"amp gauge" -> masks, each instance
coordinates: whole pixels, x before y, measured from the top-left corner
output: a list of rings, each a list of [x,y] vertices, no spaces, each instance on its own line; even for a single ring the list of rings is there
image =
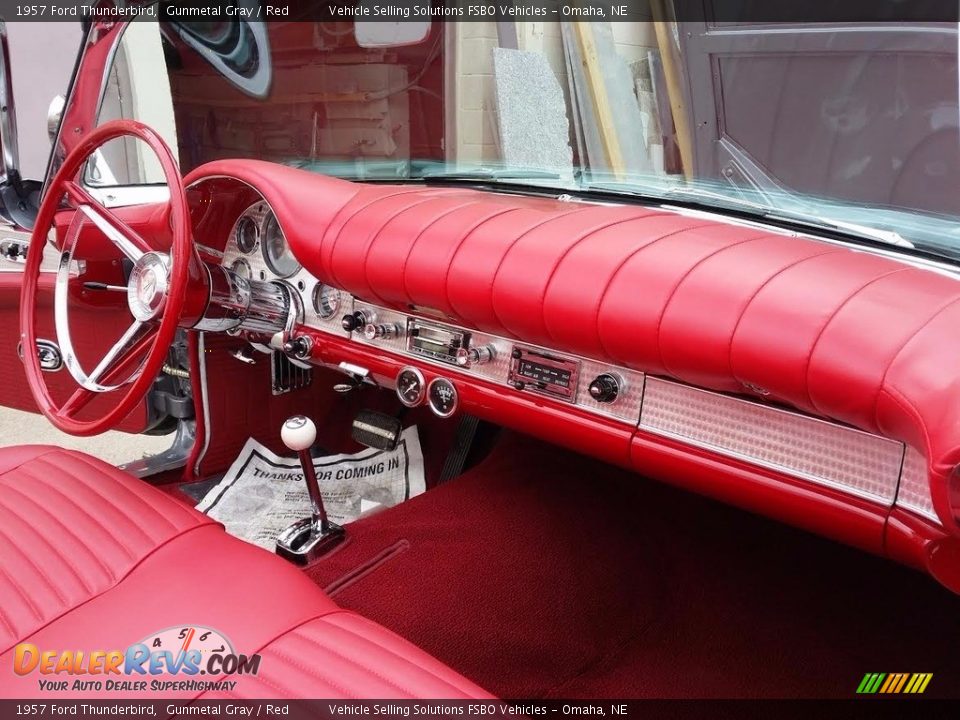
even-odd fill
[[[420,371],[411,367],[406,367],[399,372],[396,382],[396,392],[401,402],[408,407],[414,407],[418,405],[423,401],[426,391],[426,386],[424,378]]]
[[[328,319],[334,315],[339,311],[341,303],[341,295],[338,289],[322,283],[317,283],[313,291],[312,298],[312,302],[314,309],[319,317],[323,319]]]
[[[444,378],[436,378],[428,385],[428,403],[432,411],[440,417],[445,418],[450,417],[456,411],[458,404],[458,394],[456,389],[452,382]]]

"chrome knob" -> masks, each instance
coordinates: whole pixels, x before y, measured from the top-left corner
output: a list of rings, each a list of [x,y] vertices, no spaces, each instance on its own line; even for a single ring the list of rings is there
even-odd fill
[[[400,335],[400,327],[394,323],[388,323],[380,324],[368,323],[364,328],[363,334],[367,340],[386,339]]]
[[[464,366],[476,364],[483,364],[488,362],[495,358],[496,354],[495,348],[491,345],[484,345],[468,349],[462,348],[457,351],[455,358],[456,363],[460,366]]]

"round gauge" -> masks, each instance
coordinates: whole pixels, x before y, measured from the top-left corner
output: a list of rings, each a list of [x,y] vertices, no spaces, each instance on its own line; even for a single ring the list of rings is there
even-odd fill
[[[236,259],[231,266],[231,270],[237,275],[249,281],[253,275],[249,264],[244,258]]]
[[[250,216],[242,216],[238,222],[235,229],[235,241],[238,249],[241,253],[248,254],[252,253],[256,249],[259,238],[259,231],[256,223]]]
[[[281,278],[286,278],[299,271],[301,266],[293,254],[284,236],[274,213],[269,212],[264,222],[262,237],[263,256],[268,266],[273,273]]]
[[[314,309],[319,316],[324,319],[328,319],[338,312],[341,304],[341,295],[338,289],[322,283],[317,283],[313,290],[312,301]]]
[[[444,378],[436,378],[428,385],[428,403],[431,409],[437,415],[444,418],[449,417],[456,411],[458,404],[458,394],[456,389],[452,382]]]
[[[415,368],[407,367],[398,372],[396,383],[396,392],[401,402],[408,407],[413,407],[419,405],[423,400],[426,392],[424,376]]]

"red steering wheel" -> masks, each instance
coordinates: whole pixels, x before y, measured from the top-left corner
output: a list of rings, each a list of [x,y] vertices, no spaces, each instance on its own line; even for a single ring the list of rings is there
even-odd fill
[[[97,434],[113,428],[143,400],[161,369],[174,338],[187,295],[190,270],[196,252],[191,237],[187,202],[179,170],[170,149],[159,135],[144,124],[129,120],[118,120],[101,125],[89,133],[68,156],[51,183],[41,203],[25,264],[20,303],[20,328],[27,382],[39,409],[57,428],[80,437]],[[80,230],[89,221],[134,265],[127,286],[127,306],[133,318],[129,327],[89,373],[83,370],[73,349],[68,318],[70,276]],[[169,249],[155,247],[86,191],[79,180],[79,174],[95,151],[107,142],[122,137],[134,137],[147,144],[160,160],[169,192],[169,215],[173,241]],[[45,243],[63,199],[76,211],[64,238],[55,287],[54,308],[57,339],[66,367],[80,387],[61,405],[54,401],[47,386],[36,349],[35,318],[39,272]],[[77,417],[97,394],[117,391],[118,399],[109,410],[97,417]]]

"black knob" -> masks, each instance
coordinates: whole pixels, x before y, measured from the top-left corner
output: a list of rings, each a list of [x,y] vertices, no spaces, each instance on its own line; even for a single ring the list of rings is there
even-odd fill
[[[366,323],[366,317],[359,311],[344,315],[341,322],[342,328],[348,332],[352,332],[363,327]]]
[[[511,357],[514,359],[520,359],[522,356],[522,351],[518,348],[514,348],[511,353]]]
[[[609,373],[605,373],[596,377],[589,385],[588,390],[591,397],[596,401],[602,403],[611,403],[619,396],[621,382],[616,375]]]
[[[514,381],[513,386],[516,390],[520,391],[524,390],[526,386],[525,382],[517,380],[518,381]]]
[[[312,342],[309,337],[304,335],[290,339],[284,343],[283,350],[287,353],[299,358],[304,359],[309,358],[312,347]]]

